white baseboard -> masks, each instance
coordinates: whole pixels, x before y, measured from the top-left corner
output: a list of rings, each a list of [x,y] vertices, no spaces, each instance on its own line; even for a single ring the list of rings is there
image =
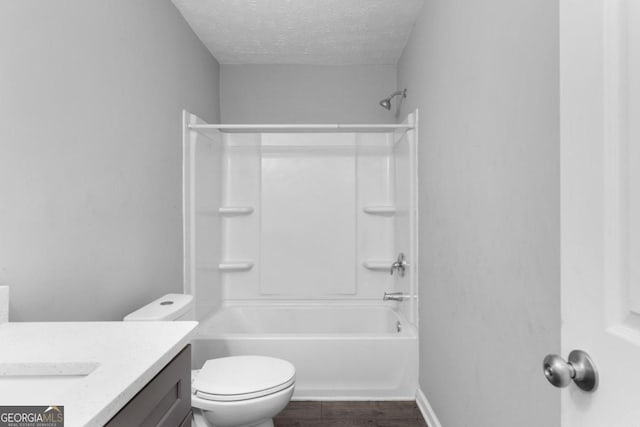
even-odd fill
[[[442,427],[433,409],[429,403],[425,395],[419,387],[416,393],[416,401],[417,405],[429,427]]]

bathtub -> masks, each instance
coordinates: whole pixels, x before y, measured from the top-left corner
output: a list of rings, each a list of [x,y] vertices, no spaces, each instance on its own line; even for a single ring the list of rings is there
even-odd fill
[[[296,385],[293,400],[413,400],[417,389],[418,367],[417,329],[387,305],[362,305],[331,303],[301,305],[283,304],[245,304],[228,304],[201,322],[192,344],[193,368],[199,368],[207,359],[234,355],[253,354],[284,358],[296,366]]]

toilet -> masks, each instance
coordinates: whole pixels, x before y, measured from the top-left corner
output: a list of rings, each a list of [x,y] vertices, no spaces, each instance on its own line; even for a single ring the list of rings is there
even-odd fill
[[[289,361],[265,356],[243,355],[207,360],[201,369],[192,371],[191,397],[193,414],[192,427],[274,427],[272,418],[286,407],[292,396],[295,385],[295,368]],[[125,316],[124,321],[167,321],[194,320],[193,296],[184,294],[168,294]]]

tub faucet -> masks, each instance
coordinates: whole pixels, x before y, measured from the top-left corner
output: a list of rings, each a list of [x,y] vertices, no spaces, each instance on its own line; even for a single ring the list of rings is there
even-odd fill
[[[404,253],[400,253],[398,256],[397,260],[392,264],[390,270],[390,274],[393,275],[394,271],[396,269],[400,277],[404,277],[407,264]]]
[[[386,300],[398,301],[402,301],[406,299],[410,298],[410,295],[403,294],[402,292],[385,292],[384,291],[383,300],[388,301]]]

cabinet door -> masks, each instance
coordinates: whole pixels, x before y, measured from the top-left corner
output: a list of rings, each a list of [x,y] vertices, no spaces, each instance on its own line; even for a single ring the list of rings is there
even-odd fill
[[[191,350],[189,345],[179,354],[159,373],[123,408],[105,425],[109,427],[128,427],[132,426],[149,427],[173,427],[182,425],[191,409],[190,389],[191,363]]]

